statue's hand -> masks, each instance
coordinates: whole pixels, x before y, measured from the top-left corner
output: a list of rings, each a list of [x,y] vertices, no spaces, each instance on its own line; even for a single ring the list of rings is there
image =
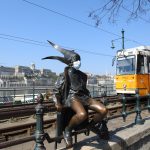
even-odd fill
[[[57,111],[60,112],[62,111],[63,107],[61,104],[55,104],[56,108]]]

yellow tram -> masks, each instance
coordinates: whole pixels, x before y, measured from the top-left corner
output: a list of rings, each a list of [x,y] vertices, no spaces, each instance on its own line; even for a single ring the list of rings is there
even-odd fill
[[[116,65],[116,75],[115,79],[116,85],[116,90],[117,94],[122,94],[133,95],[136,93],[136,89],[139,89],[139,93],[141,96],[148,95],[146,94],[150,93],[150,46],[139,46],[141,47],[137,47],[129,49],[119,50],[117,51],[116,60],[117,60]]]

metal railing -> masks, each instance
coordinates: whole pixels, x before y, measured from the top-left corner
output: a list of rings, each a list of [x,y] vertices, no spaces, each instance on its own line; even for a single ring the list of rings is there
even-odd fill
[[[44,98],[42,94],[40,94],[40,95],[38,98],[38,103],[36,107],[36,111],[33,109],[35,106],[30,109],[32,109],[31,111],[32,113],[36,113],[36,127],[35,134],[25,138],[13,141],[8,141],[1,143],[0,144],[0,148],[4,148],[10,146],[24,143],[29,141],[34,140],[36,141],[35,150],[41,150],[45,149],[44,143],[43,143],[45,139],[50,143],[52,142],[56,142],[64,137],[52,137],[47,134],[49,133],[45,133],[44,130],[44,124],[43,119],[44,113],[51,111],[53,112],[56,111],[54,104],[50,105],[51,106],[46,106],[44,102],[43,104]],[[127,116],[131,114],[132,113],[136,113],[135,122],[133,123],[138,124],[143,124],[144,122],[141,116],[141,111],[145,110],[147,109],[150,113],[150,94],[147,94],[149,95],[143,97],[138,94],[138,92],[137,90],[136,96],[131,98],[126,97],[123,95],[121,99],[117,100],[118,101],[122,102],[122,110],[122,114],[118,115],[119,114],[109,117],[108,120],[116,118],[122,116],[125,122]],[[135,110],[129,111],[127,111],[128,101],[134,101],[136,102],[135,106]],[[144,99],[145,100],[147,104],[143,107],[143,105],[141,108],[142,103],[142,99]],[[85,129],[81,131],[80,131],[77,133],[76,134],[87,131]],[[54,120],[56,119],[52,120],[51,119],[51,123],[57,120]],[[24,111],[30,111],[25,108]],[[121,106],[119,106],[120,107],[121,109]],[[113,107],[112,109],[114,109]]]
[[[141,96],[139,95],[139,91],[137,88],[135,98],[136,98],[136,106],[135,110],[128,112],[127,113],[126,107],[127,109],[126,104],[127,102],[133,100],[134,98],[134,97],[130,98],[126,98],[123,93],[122,102],[122,116],[124,121],[126,121],[126,117],[130,114],[132,113],[136,113],[135,122],[135,124],[142,124],[144,123],[142,119],[141,112],[142,111],[146,109],[150,112],[150,94],[149,94],[146,96]],[[141,108],[141,99],[147,99],[147,106],[145,108]]]
[[[0,88],[0,105],[13,104],[13,105],[17,104],[21,104],[32,103],[36,102],[37,97],[38,93],[46,93],[48,90],[53,91],[54,86],[33,86],[31,87],[26,87],[8,88]],[[106,85],[88,85],[87,88],[88,88],[90,92],[92,97],[96,97],[105,96],[103,95],[108,96],[114,95],[116,94],[115,89],[115,85],[113,84],[108,84]]]
[[[43,102],[43,97],[41,94],[38,102],[38,105],[36,107],[36,119],[37,117],[36,123],[35,140],[36,141],[35,150],[44,150],[46,149],[44,145],[44,141],[45,139],[50,143],[55,141],[53,140],[52,140],[48,134],[49,133],[44,133],[43,120],[43,116],[44,108],[42,104]],[[126,109],[126,102],[132,98],[126,98],[123,94],[122,101],[122,115],[124,122],[126,119],[127,115],[128,115],[135,112],[136,114],[135,120],[135,124],[142,124],[145,122],[142,119],[141,115],[141,111],[147,109],[150,113],[150,94],[148,94],[148,95],[144,97],[147,98],[147,106],[145,108],[141,109],[140,100],[142,98],[139,94],[138,90],[137,90],[136,94],[136,98],[135,96],[134,98],[136,102],[136,109],[133,111],[127,112]],[[60,140],[58,139],[63,137],[56,137],[55,140],[57,143],[57,140]],[[80,134],[80,131],[79,132]]]
[[[38,93],[47,93],[48,90],[53,91],[51,90],[55,87],[51,86],[33,86],[31,87],[25,87],[9,88],[0,88],[0,105],[13,104],[13,105],[17,104],[21,104],[32,103],[36,102],[36,100]]]
[[[91,85],[93,84],[87,86],[87,88],[88,88],[90,92],[92,97],[96,97],[107,96],[117,95],[116,94],[115,84],[110,84],[96,85]]]

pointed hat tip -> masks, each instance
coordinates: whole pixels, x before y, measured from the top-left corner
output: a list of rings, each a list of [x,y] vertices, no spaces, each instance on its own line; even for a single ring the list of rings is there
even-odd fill
[[[54,43],[48,40],[47,41],[52,45],[54,45]]]

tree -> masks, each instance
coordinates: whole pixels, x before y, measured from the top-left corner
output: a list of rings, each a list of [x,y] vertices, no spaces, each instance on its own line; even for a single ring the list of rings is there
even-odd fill
[[[106,3],[101,7],[97,9],[92,11],[89,13],[89,17],[90,17],[96,21],[96,26],[100,26],[98,25],[101,24],[104,18],[107,18],[109,22],[114,23],[115,23],[118,16],[120,12],[120,11],[124,10],[128,12],[129,14],[127,21],[132,20],[139,18],[148,22],[150,20],[147,20],[141,17],[140,15],[147,14],[150,10],[150,0],[106,0]]]

